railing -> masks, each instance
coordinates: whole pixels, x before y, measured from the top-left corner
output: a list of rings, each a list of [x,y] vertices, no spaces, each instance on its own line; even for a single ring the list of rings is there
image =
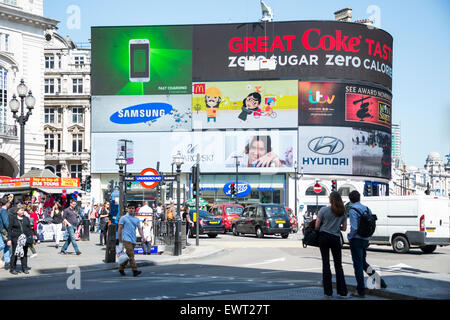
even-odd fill
[[[88,151],[82,152],[52,152],[52,149],[47,149],[45,155],[45,160],[64,160],[69,159],[67,160],[74,159],[81,159],[85,160],[90,159],[90,155]]]
[[[17,130],[17,126],[15,125],[0,124],[0,136],[13,137],[17,137],[18,135]]]
[[[165,251],[171,253],[175,253],[176,233],[176,223],[178,222],[172,221],[155,221],[153,229],[154,241],[154,245],[158,246],[165,245]],[[181,221],[181,240],[182,248],[185,248],[187,240],[186,237],[186,223]]]

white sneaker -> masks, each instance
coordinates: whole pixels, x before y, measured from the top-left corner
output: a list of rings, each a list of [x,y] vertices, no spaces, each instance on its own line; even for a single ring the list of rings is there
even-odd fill
[[[33,258],[37,256],[37,253],[35,253],[31,255],[30,258]]]
[[[0,260],[0,268],[3,268],[5,264],[6,263],[2,260]]]

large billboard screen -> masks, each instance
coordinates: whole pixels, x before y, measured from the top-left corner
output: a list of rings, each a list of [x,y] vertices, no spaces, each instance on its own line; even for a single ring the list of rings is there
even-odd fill
[[[199,154],[201,172],[236,172],[236,160],[239,160],[239,172],[269,174],[281,172],[294,172],[294,160],[297,156],[297,130],[253,130],[241,131],[204,131],[164,133],[160,132],[129,132],[125,138],[133,142],[133,163],[127,167],[127,172],[140,172],[145,168],[155,166],[159,160],[161,172],[171,172],[172,168],[173,157],[179,150],[182,155],[184,163],[180,169],[184,172],[190,172],[192,167],[196,162]],[[117,172],[115,161],[117,149],[117,141],[123,138],[123,133],[92,133],[91,173],[110,173]]]
[[[298,98],[298,80],[286,80],[284,81],[244,81],[222,82],[201,82],[193,83],[192,109],[193,129],[219,129],[240,128],[244,129],[253,128],[297,128]]]
[[[147,95],[143,96],[96,96],[92,97],[92,132],[132,132],[139,131],[143,132],[152,131],[190,131],[192,127],[191,114],[191,95]]]
[[[392,95],[388,91],[373,87],[364,85],[332,82],[299,82],[299,125],[338,126],[344,126],[378,128],[387,131],[391,130],[391,115]]]
[[[93,27],[91,31],[92,47],[92,76],[91,80],[92,90],[92,96],[101,95],[135,95],[190,94],[192,78],[192,26],[125,26],[123,27]]]
[[[193,60],[193,81],[198,82],[204,81],[252,79],[306,79],[311,80],[318,79],[348,79],[376,83],[382,85],[388,89],[392,89],[393,40],[391,35],[382,30],[362,24],[331,21],[298,21],[294,22],[251,23],[233,24],[199,25],[193,27],[193,49],[195,53]],[[268,59],[273,58],[277,64],[275,70],[255,71],[245,71],[245,63],[251,56],[257,59]]]
[[[390,133],[374,129],[343,127],[315,127],[303,127],[299,128],[299,167],[303,168],[305,174],[351,175],[376,177],[390,179],[391,177],[391,137]]]

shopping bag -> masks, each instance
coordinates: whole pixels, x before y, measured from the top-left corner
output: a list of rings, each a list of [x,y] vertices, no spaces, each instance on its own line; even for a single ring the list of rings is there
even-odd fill
[[[305,230],[303,241],[303,245],[304,247],[309,246],[313,246],[318,247],[319,245],[319,231],[314,229],[315,228],[306,227]]]
[[[116,247],[116,249],[117,261],[119,265],[123,264],[129,260],[129,258],[125,251],[125,250],[122,243],[119,243]]]

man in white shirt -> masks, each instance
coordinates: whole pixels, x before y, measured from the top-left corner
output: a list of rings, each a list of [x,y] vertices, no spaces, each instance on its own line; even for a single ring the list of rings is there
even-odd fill
[[[141,207],[139,211],[139,215],[153,215],[153,209],[148,205],[148,201],[144,201],[144,206]]]

